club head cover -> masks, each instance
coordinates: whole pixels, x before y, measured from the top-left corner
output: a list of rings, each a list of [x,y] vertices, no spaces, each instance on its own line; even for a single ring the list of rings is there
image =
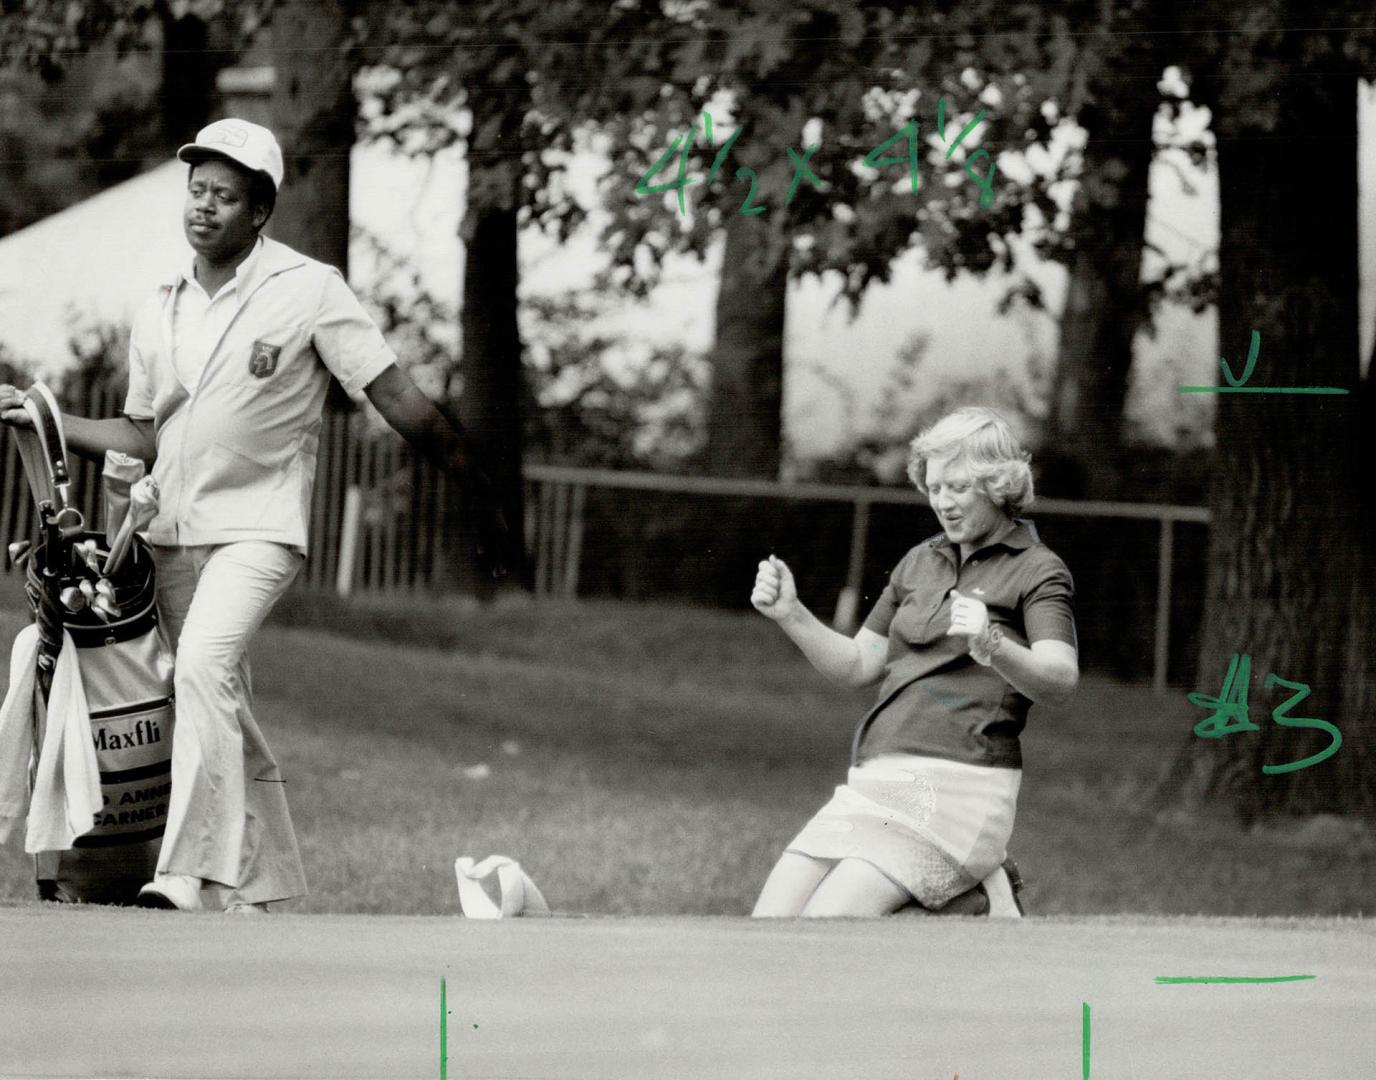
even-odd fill
[[[105,503],[106,544],[112,545],[128,512],[130,488],[146,474],[146,467],[143,461],[118,451],[106,451],[102,475]]]

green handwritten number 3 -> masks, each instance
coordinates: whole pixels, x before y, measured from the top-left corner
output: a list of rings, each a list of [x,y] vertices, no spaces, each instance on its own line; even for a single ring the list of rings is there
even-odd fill
[[[1268,776],[1295,771],[1322,762],[1337,752],[1342,743],[1342,735],[1336,726],[1321,719],[1289,716],[1287,711],[1312,694],[1308,684],[1289,681],[1269,672],[1263,685],[1268,689],[1278,685],[1296,692],[1279,706],[1272,710],[1272,718],[1283,726],[1321,730],[1327,732],[1332,740],[1329,746],[1308,758],[1282,765],[1262,765],[1262,772]]]
[[[1235,655],[1231,659],[1220,695],[1216,697],[1194,691],[1186,696],[1189,702],[1198,707],[1214,710],[1212,714],[1195,725],[1193,733],[1202,738],[1220,738],[1234,733],[1261,730],[1249,718],[1248,689],[1251,671],[1250,655]],[[1280,686],[1296,692],[1272,710],[1272,719],[1281,726],[1319,730],[1328,733],[1332,740],[1329,746],[1309,757],[1283,765],[1262,765],[1262,772],[1268,776],[1291,772],[1321,763],[1336,753],[1342,744],[1342,734],[1336,726],[1322,719],[1290,716],[1288,711],[1312,694],[1309,684],[1287,680],[1269,672],[1263,682],[1267,690]]]

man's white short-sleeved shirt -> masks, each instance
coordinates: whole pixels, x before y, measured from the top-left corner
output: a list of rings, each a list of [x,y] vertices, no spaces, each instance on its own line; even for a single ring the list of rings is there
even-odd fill
[[[130,339],[130,385],[124,411],[131,418],[153,420],[158,453],[152,471],[160,489],[160,508],[148,531],[154,544],[189,546],[264,539],[306,551],[323,404],[332,374],[351,395],[361,391],[397,359],[338,271],[267,238],[236,280],[237,310],[210,349],[195,385],[185,385],[173,362],[174,314],[179,290],[189,287],[182,272],[160,287],[135,317]]]
[[[241,294],[240,283],[251,279],[264,245],[260,238],[247,258],[236,267],[234,276],[211,298],[195,278],[193,258],[183,272],[174,295],[172,358],[177,375],[184,385],[191,386],[198,382],[203,368],[237,311]]]

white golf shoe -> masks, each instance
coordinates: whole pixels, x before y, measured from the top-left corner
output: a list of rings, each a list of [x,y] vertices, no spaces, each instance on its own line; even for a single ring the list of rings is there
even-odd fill
[[[201,879],[192,876],[158,873],[153,881],[141,887],[137,899],[138,906],[150,908],[190,911],[202,910]]]
[[[1022,907],[1016,897],[1013,880],[1005,866],[1000,866],[981,883],[989,899],[988,915],[992,918],[1023,918]]]

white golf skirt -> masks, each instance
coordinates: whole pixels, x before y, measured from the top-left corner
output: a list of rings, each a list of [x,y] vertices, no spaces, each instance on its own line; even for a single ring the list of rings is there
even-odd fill
[[[918,755],[883,755],[850,768],[846,783],[837,787],[831,800],[806,824],[785,850],[820,859],[858,858],[870,863],[912,894],[924,906],[935,910],[980,882],[1003,862],[1014,821],[1022,770],[978,766]]]

